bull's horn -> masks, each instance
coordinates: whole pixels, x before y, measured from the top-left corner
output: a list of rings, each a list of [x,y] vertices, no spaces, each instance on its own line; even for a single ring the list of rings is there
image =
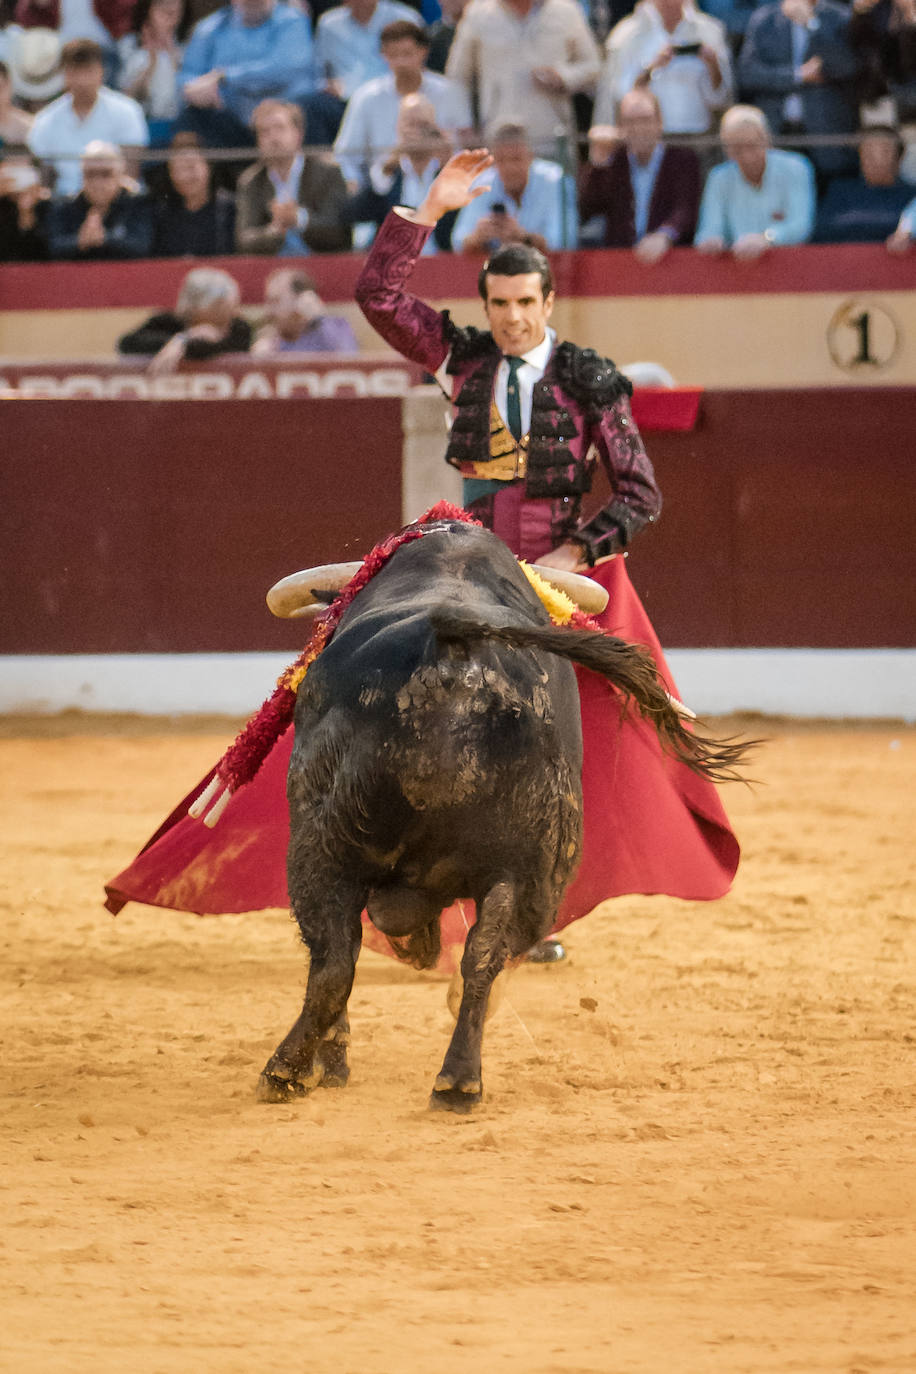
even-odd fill
[[[313,590],[339,592],[361,570],[362,562],[349,562],[329,565],[308,569],[289,575],[274,585],[267,594],[267,606],[276,617],[291,618],[309,614],[305,608],[316,604],[316,598],[312,595]]]
[[[594,580],[576,573],[551,567],[539,563],[532,565],[535,572],[556,589],[564,593],[586,614],[600,614],[607,606],[609,595],[606,589]]]

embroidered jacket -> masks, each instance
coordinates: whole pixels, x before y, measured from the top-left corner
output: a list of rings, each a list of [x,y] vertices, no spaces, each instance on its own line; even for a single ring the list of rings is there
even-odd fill
[[[526,498],[561,499],[572,517],[563,537],[581,541],[591,562],[625,547],[644,524],[657,518],[662,503],[650,463],[629,409],[630,384],[607,358],[562,342],[553,351],[543,376],[535,385],[523,478]],[[502,356],[490,333],[456,326],[446,312],[438,312],[409,292],[405,286],[431,230],[391,211],[379,231],[356,286],[356,298],[373,328],[404,356],[435,373],[447,358],[456,414],[446,454],[447,461],[462,470],[483,477],[491,460],[490,419],[495,375]],[[603,463],[612,489],[612,500],[585,523],[577,523],[580,498],[591,486],[596,452]]]

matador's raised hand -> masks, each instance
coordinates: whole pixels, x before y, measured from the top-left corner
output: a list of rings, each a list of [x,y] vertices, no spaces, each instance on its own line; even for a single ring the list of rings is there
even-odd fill
[[[472,188],[472,184],[479,175],[493,165],[493,159],[487,149],[464,150],[454,154],[440,171],[430,186],[425,198],[416,212],[415,217],[421,223],[434,224],[447,212],[460,209],[488,189],[487,184]]]

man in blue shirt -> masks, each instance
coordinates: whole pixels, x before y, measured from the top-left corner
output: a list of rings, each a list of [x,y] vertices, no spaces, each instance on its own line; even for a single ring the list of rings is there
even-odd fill
[[[578,223],[575,183],[557,163],[534,158],[525,128],[515,124],[505,124],[495,130],[489,141],[495,167],[485,174],[488,188],[460,210],[452,232],[452,250],[470,253],[489,253],[498,245],[514,242],[528,243],[543,252],[577,246]]]
[[[728,161],[711,169],[702,196],[695,247],[704,252],[732,251],[738,259],[753,260],[775,246],[803,243],[811,237],[815,208],[814,169],[805,155],[771,148],[768,125],[762,112],[753,106],[735,105],[723,117],[720,133]]]
[[[194,129],[207,145],[223,147],[252,145],[251,114],[262,99],[272,98],[296,102],[303,106],[309,119],[310,135],[315,140],[315,112],[308,107],[315,90],[314,56],[310,21],[305,13],[280,0],[234,0],[195,25],[179,76],[185,108],[178,127]]]
[[[315,42],[316,64],[319,82],[345,103],[358,87],[373,78],[387,76],[388,68],[381,54],[380,36],[383,28],[399,19],[418,23],[417,10],[397,0],[349,0],[322,13],[317,24]]]

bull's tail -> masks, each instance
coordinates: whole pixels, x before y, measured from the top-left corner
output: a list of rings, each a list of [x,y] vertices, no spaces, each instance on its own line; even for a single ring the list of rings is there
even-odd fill
[[[442,608],[433,614],[430,620],[440,642],[462,642],[480,637],[520,648],[530,648],[562,656],[604,677],[655,729],[664,748],[695,772],[716,781],[744,781],[737,768],[757,741],[702,738],[686,725],[664,685],[655,662],[647,650],[600,631],[554,626],[500,626]]]

